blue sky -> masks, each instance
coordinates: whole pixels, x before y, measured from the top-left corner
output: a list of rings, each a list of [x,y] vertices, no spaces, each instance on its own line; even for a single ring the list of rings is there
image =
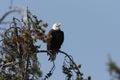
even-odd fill
[[[62,23],[62,27],[61,27],[65,34],[65,40],[63,45],[62,46],[61,50],[62,50],[72,55],[77,64],[82,64],[81,72],[85,73],[84,74],[84,78],[90,75],[92,78],[92,80],[110,80],[110,77],[107,71],[107,66],[106,64],[108,60],[108,54],[112,54],[111,55],[114,61],[118,62],[119,66],[120,65],[119,60],[120,60],[119,55],[120,57],[120,4],[119,6],[120,0],[13,0],[13,6],[18,6],[24,8],[28,6],[32,13],[38,16],[38,18],[42,19],[49,24],[49,28],[47,29],[48,31],[55,22],[60,22]],[[56,68],[50,80],[64,80],[64,76],[65,77],[62,73],[61,69],[63,60],[63,55],[60,54],[59,53],[55,62],[56,64]],[[47,62],[48,57],[44,54],[39,54],[38,56],[41,63],[41,69],[45,69],[43,71],[45,75],[49,70],[52,63]],[[0,15],[1,17],[3,13],[8,10],[10,4],[10,0],[4,1],[6,0],[1,0],[0,3]],[[45,44],[42,44],[43,48],[45,48]]]

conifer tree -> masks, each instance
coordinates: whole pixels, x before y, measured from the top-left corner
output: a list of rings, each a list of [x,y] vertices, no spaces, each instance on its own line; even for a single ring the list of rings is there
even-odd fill
[[[3,26],[3,28],[0,29],[2,33],[1,35],[0,46],[0,80],[46,80],[53,75],[53,72],[56,64],[55,64],[53,60],[53,66],[49,72],[48,72],[44,78],[42,78],[42,72],[40,68],[40,61],[38,61],[38,59],[37,54],[42,53],[49,53],[49,51],[45,50],[40,50],[41,47],[40,44],[46,44],[47,35],[45,34],[48,23],[44,23],[42,19],[38,19],[37,16],[32,14],[28,8],[25,10],[21,8],[16,7],[14,8],[12,7],[0,17],[0,24],[5,24],[5,26]],[[83,77],[83,73],[80,72],[81,65],[77,65],[74,61],[71,55],[69,55],[65,52],[61,50],[58,52],[64,54],[65,59],[64,60],[62,68],[63,72],[66,76],[65,80],[73,80],[72,75],[76,75],[75,79],[74,80],[91,80],[91,77],[88,77],[88,79],[84,79]],[[11,14],[16,12],[19,13],[21,15],[21,19],[15,17],[17,16],[12,17],[12,18],[9,22],[5,22],[5,18]],[[6,27],[4,27],[7,26],[8,24],[8,28]],[[35,44],[39,42],[39,44]]]

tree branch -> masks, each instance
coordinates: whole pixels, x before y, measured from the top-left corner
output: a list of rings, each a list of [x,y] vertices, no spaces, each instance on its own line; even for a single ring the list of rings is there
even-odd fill
[[[10,14],[14,12],[16,12],[20,14],[22,16],[24,16],[24,12],[25,10],[21,8],[15,7],[17,8],[12,8],[8,11],[5,13],[4,14],[0,19],[0,23],[2,23],[3,20]]]
[[[75,68],[76,66],[76,71],[77,69],[76,73],[79,79],[79,80],[83,80],[82,74],[83,75],[80,71],[78,67],[74,61],[71,57],[71,55],[68,55],[66,52],[59,50],[59,52],[65,55],[66,56],[67,56],[74,66]],[[40,50],[39,52],[45,53],[49,53],[51,51],[45,50]]]
[[[76,66],[73,66],[76,68],[77,72],[76,73],[79,79],[82,80],[83,80],[82,74],[83,75],[80,71],[78,67],[72,58],[70,56],[72,55],[68,55],[66,52],[59,50],[59,52],[67,56],[70,60],[71,62],[72,60],[72,64]]]
[[[13,62],[9,62],[5,64],[0,67],[0,72],[2,72],[3,68],[9,66],[10,65],[14,65],[18,63]]]

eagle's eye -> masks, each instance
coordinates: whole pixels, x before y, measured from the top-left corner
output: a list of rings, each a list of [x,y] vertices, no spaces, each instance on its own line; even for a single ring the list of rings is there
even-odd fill
[[[58,27],[59,27],[59,25],[55,26]]]

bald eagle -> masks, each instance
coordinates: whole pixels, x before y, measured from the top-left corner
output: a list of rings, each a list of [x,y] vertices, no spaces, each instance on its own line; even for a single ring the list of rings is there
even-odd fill
[[[47,46],[47,50],[50,51],[48,53],[50,56],[49,60],[52,61],[54,61],[56,57],[56,55],[59,51],[59,49],[60,49],[62,44],[64,40],[64,32],[60,30],[62,29],[60,29],[61,23],[56,23],[51,27],[53,28],[49,31],[48,36]]]

